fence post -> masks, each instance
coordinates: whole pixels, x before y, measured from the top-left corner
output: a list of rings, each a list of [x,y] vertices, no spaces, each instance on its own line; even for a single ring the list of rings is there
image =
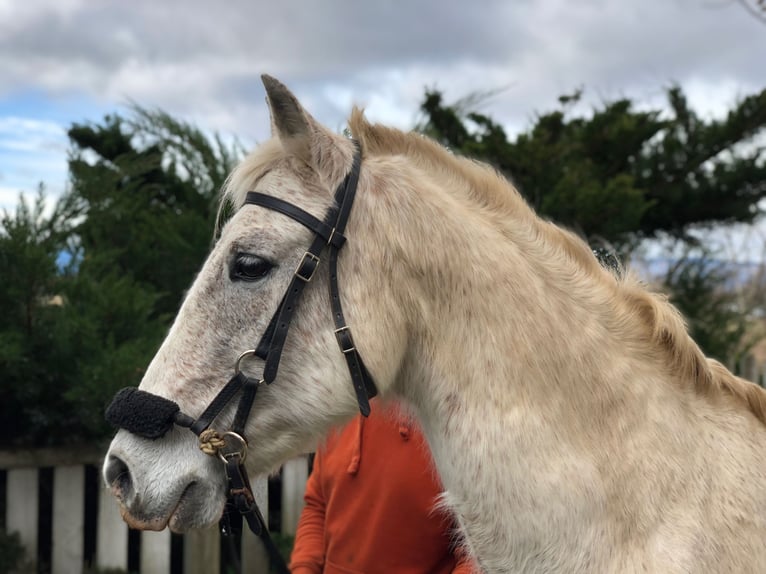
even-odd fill
[[[203,530],[191,530],[184,535],[183,556],[184,574],[219,574],[221,557],[220,552],[220,536],[217,523],[211,527]]]
[[[171,565],[171,535],[170,530],[166,529],[159,532],[147,531],[141,532],[141,545],[140,568],[141,574],[169,574]]]
[[[742,372],[742,378],[746,379],[752,382],[758,382],[757,369],[757,365],[755,359],[752,355],[747,355],[743,361]]]
[[[84,566],[83,545],[84,515],[84,482],[85,474],[83,465],[75,466],[61,466],[54,469],[53,483],[52,552],[52,574],[70,574],[82,571]]]
[[[39,507],[38,488],[39,481],[37,468],[23,468],[21,469],[11,469],[7,471],[6,500],[6,527],[8,532],[18,532],[29,559],[36,562],[38,546],[38,511]]]
[[[308,456],[301,456],[287,461],[282,468],[281,526],[282,534],[287,535],[295,535],[299,518],[304,505],[303,497],[308,476]]]
[[[96,544],[96,563],[98,567],[103,569],[110,568],[127,570],[128,554],[128,527],[121,517],[117,501],[108,489],[102,486],[99,491]]]

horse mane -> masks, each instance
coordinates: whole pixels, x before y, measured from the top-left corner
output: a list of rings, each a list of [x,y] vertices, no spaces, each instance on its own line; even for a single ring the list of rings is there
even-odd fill
[[[445,186],[445,190],[458,188],[468,200],[488,209],[495,219],[513,214],[515,226],[520,222],[530,229],[535,237],[560,253],[602,284],[611,292],[621,325],[638,324],[646,340],[666,357],[668,369],[676,375],[682,385],[688,385],[697,392],[712,399],[727,394],[752,412],[762,423],[766,424],[766,390],[755,384],[735,376],[719,362],[706,357],[689,335],[684,319],[664,295],[650,291],[631,272],[614,273],[601,265],[586,242],[577,235],[537,216],[509,180],[489,166],[454,154],[434,141],[416,133],[409,133],[366,121],[362,109],[354,108],[348,121],[352,134],[360,142],[364,155],[404,155],[436,176],[464,182],[461,186]]]

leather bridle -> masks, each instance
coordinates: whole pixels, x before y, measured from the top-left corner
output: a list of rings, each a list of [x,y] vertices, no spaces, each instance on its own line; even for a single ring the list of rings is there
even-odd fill
[[[247,448],[245,428],[258,388],[275,380],[287,335],[305,287],[312,281],[326,249],[329,271],[329,293],[336,338],[349,369],[360,412],[367,417],[370,412],[369,399],[377,395],[377,388],[356,348],[343,312],[338,285],[338,255],[346,240],[344,233],[355,197],[361,166],[361,152],[356,141],[352,168],[335,191],[333,205],[321,221],[295,205],[274,197],[251,191],[247,193],[245,203],[271,209],[291,218],[314,233],[314,239],[298,263],[284,296],[257,346],[241,353],[234,366],[234,375],[197,419],[183,413],[177,403],[130,386],[118,391],[106,412],[106,419],[113,425],[145,438],[154,439],[162,437],[175,425],[189,429],[200,437],[201,449],[208,454],[217,455],[224,463],[228,485],[227,511],[222,520],[222,531],[226,534],[237,514],[228,511],[235,509],[246,519],[251,530],[263,539],[272,560],[281,572],[288,572],[284,562],[269,536],[265,522],[256,504],[244,465]],[[238,393],[240,397],[230,430],[221,433],[210,426]],[[244,374],[240,367],[241,361],[250,356],[255,356],[265,361],[262,377],[252,378]]]

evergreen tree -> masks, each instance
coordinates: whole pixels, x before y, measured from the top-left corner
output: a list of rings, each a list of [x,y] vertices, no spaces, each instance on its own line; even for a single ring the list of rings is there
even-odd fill
[[[736,222],[751,223],[759,213],[758,202],[766,196],[766,164],[764,150],[752,144],[766,125],[766,90],[743,99],[721,120],[703,120],[690,108],[681,88],[675,87],[667,91],[669,114],[661,110],[638,110],[629,98],[605,104],[586,117],[572,115],[568,110],[581,99],[581,92],[559,98],[562,109],[539,115],[530,129],[511,140],[499,124],[484,114],[445,104],[440,92],[427,91],[421,107],[426,119],[420,127],[455,151],[493,164],[516,183],[519,189],[540,214],[577,230],[590,239],[600,238],[627,252],[644,239],[666,236],[693,243],[692,229]]]
[[[3,375],[3,387],[9,389],[0,405],[0,415],[9,422],[0,446],[23,444],[36,446],[105,438],[112,432],[103,420],[103,410],[116,389],[137,384],[166,332],[187,289],[210,248],[217,209],[217,191],[242,153],[239,143],[227,145],[217,135],[210,136],[159,111],[149,111],[136,107],[128,119],[108,115],[101,124],[75,125],[70,129],[70,186],[66,194],[46,217],[42,193],[31,207],[22,199],[14,215],[5,214],[0,223],[0,371]]]

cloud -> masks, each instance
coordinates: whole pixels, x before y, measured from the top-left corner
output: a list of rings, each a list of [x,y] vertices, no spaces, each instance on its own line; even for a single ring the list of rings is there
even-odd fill
[[[59,124],[55,122],[13,117],[0,117],[0,209],[13,210],[18,203],[20,192],[30,193],[35,191],[39,183],[44,183],[52,195],[60,195],[66,181],[67,167],[67,142],[65,132]]]
[[[54,122],[10,116],[12,117],[0,117],[0,150],[14,152],[45,151],[45,150],[59,152],[66,149],[65,135],[60,125]]]
[[[529,126],[535,114],[555,107],[557,96],[584,86],[587,106],[618,97],[630,97],[652,105],[664,103],[663,88],[677,82],[686,88],[693,105],[707,114],[721,114],[741,96],[763,88],[763,56],[766,52],[766,30],[734,1],[670,0],[664,2],[585,0],[439,2],[435,0],[392,2],[227,0],[224,4],[202,0],[134,0],[128,3],[117,0],[38,0],[31,2],[0,0],[0,118],[4,101],[32,91],[54,102],[81,99],[93,109],[90,120],[129,101],[160,108],[208,129],[234,134],[251,143],[268,137],[268,121],[259,73],[268,72],[287,83],[316,117],[335,129],[343,125],[353,103],[363,105],[372,119],[406,128],[414,124],[424,87],[437,87],[452,101],[474,91],[505,89],[485,104],[485,110],[514,132]],[[31,133],[21,128],[15,145],[39,147],[40,140],[20,141]],[[8,181],[8,147],[0,150],[0,170]],[[62,130],[82,115],[58,121]],[[35,118],[33,110],[10,115]]]
[[[458,97],[471,90],[511,85],[515,88],[495,104],[505,117],[518,119],[532,109],[551,105],[557,95],[583,85],[607,97],[651,90],[674,81],[704,83],[711,86],[731,80],[747,91],[761,84],[766,38],[763,28],[734,3],[717,5],[701,0],[679,0],[664,2],[590,0],[576,3],[564,0],[530,1],[479,0],[469,3],[412,0],[406,3],[333,0],[318,2],[229,0],[225,5],[206,1],[110,1],[44,0],[22,3],[5,1],[0,7],[0,91],[38,88],[53,94],[84,93],[101,101],[120,102],[128,99],[161,106],[173,112],[202,119],[211,117],[217,129],[239,129],[243,116],[262,106],[262,91],[256,79],[261,72],[273,73],[328,112],[336,122],[341,95],[347,113],[348,99],[363,100],[401,122],[406,105],[413,112],[424,85],[439,85]],[[246,136],[265,132],[245,126]]]

